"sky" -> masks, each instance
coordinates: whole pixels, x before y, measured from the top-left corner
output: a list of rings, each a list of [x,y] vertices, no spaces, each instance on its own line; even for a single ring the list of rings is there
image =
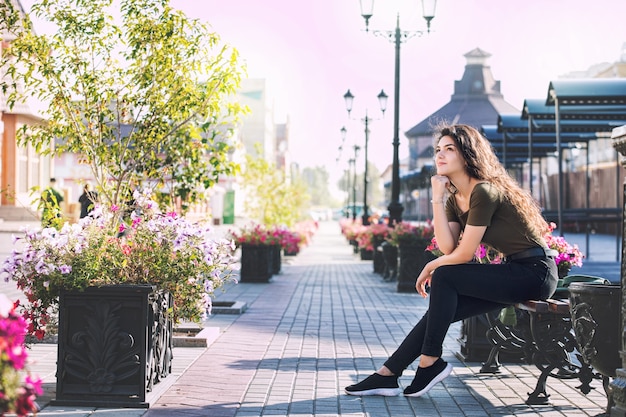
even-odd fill
[[[454,82],[461,79],[466,62],[464,54],[478,47],[492,55],[487,62],[496,80],[500,80],[504,99],[520,110],[525,98],[546,98],[550,81],[572,71],[584,70],[597,63],[619,61],[626,34],[623,20],[626,15],[626,0],[438,0],[430,34],[419,36],[414,32],[426,30],[419,0],[374,0],[374,14],[370,21],[370,31],[366,32],[358,0],[171,0],[170,4],[190,16],[209,23],[224,43],[239,50],[249,78],[265,78],[274,98],[275,123],[290,122],[290,158],[302,167],[326,166],[333,182],[346,169],[352,153],[345,151],[356,144],[363,148],[365,141],[363,118],[366,112],[371,119],[367,158],[381,171],[393,162],[393,145],[394,44],[388,37],[375,35],[373,31],[392,32],[399,16],[401,29],[416,34],[400,46],[400,158],[408,156],[407,142],[403,133],[446,104],[453,93]],[[387,111],[382,119],[377,97],[382,88],[389,96]],[[355,97],[353,109],[349,117],[342,97],[349,88]],[[344,125],[348,131],[342,153],[340,130]],[[356,169],[364,168],[362,151]],[[27,10],[33,0],[24,0],[23,4]]]
[[[238,49],[247,66],[249,78],[266,78],[275,99],[276,121],[283,122],[288,116],[290,125],[290,151],[292,160],[303,166],[326,166],[330,173],[344,172],[352,152],[339,152],[342,125],[347,129],[345,150],[356,143],[363,148],[365,140],[363,117],[367,114],[374,119],[381,117],[377,96],[382,88],[388,94],[389,100],[384,119],[371,122],[367,156],[381,171],[393,161],[394,44],[389,38],[372,34],[373,30],[394,31],[398,15],[402,31],[422,31],[426,29],[419,0],[374,0],[374,15],[370,20],[370,32],[366,34],[358,0],[330,0],[308,1],[280,0],[172,0],[172,6],[209,23],[225,42]],[[464,54],[478,47],[492,55],[488,62],[506,100],[520,110],[525,98],[546,98],[550,81],[572,71],[585,70],[596,63],[619,61],[626,34],[623,18],[626,14],[626,0],[439,0],[429,35],[413,36],[400,46],[400,157],[408,155],[407,143],[403,133],[447,103],[453,93],[454,81],[461,79],[466,62]],[[355,97],[353,110],[349,119],[342,96],[349,89]],[[362,153],[357,167],[363,167]]]

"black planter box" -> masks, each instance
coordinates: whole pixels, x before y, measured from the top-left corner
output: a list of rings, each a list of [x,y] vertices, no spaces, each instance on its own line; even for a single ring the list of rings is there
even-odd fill
[[[418,275],[426,264],[431,260],[435,259],[435,256],[430,252],[425,250],[427,246],[427,243],[421,244],[401,244],[398,246],[399,260],[399,270],[397,288],[397,292],[403,292],[416,293],[416,289],[415,286]]]
[[[601,374],[607,377],[616,377],[616,371],[622,364],[620,353],[622,346],[620,317],[622,306],[622,293],[621,284],[602,284],[579,282],[573,282],[569,287],[572,323],[578,348],[583,360]]]
[[[270,248],[272,259],[272,269],[271,273],[275,275],[280,274],[282,266],[282,247],[279,245],[271,245],[271,250]]]
[[[240,282],[251,283],[268,283],[273,274],[274,268],[274,253],[270,245],[244,245],[241,246],[241,259]]]
[[[398,261],[398,250],[397,246],[395,246],[388,242],[383,242],[381,246],[384,260],[384,266],[383,277],[385,281],[393,281],[397,279]]]
[[[487,337],[487,332],[490,328],[489,322],[485,314],[481,314],[467,319],[462,320],[460,335],[458,339],[460,349],[456,353],[457,357],[466,362],[486,362],[493,346]],[[501,362],[512,363],[524,363],[524,356],[522,351],[516,352],[510,352],[506,350],[501,350],[498,357]],[[497,317],[500,311],[495,311],[489,313],[494,321]]]
[[[160,292],[150,285],[114,285],[116,286],[91,287],[83,291],[62,291],[59,298],[59,319],[56,397],[50,404],[79,406],[149,408],[145,394],[171,372],[173,324],[166,313],[173,303],[169,293]]]

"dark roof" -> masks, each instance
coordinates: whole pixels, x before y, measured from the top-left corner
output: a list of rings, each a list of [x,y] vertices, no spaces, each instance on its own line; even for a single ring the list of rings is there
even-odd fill
[[[597,139],[597,132],[610,132],[616,127],[626,124],[626,79],[590,79],[588,80],[560,80],[550,82],[548,100],[532,99],[525,99],[522,113],[505,113],[498,115],[497,126],[482,126],[482,132],[489,139],[497,154],[509,164],[513,161],[523,162],[528,160],[528,150],[530,146],[533,157],[554,152],[560,144],[561,148],[572,147],[575,143],[586,142]],[[557,109],[555,105],[558,100],[559,106],[558,110],[559,120],[558,138],[556,120]]]
[[[594,104],[596,105],[586,104],[584,105],[576,105],[560,106],[559,115],[561,120],[568,119],[578,119],[582,120],[587,119],[617,119],[621,117],[626,117],[626,105]],[[521,118],[526,120],[530,117],[535,120],[548,119],[555,120],[555,109],[554,105],[547,105],[545,99],[525,99],[522,111]]]
[[[467,61],[462,79],[454,82],[454,92],[449,102],[413,127],[404,134],[409,138],[430,135],[432,131],[432,127],[439,122],[458,123],[468,124],[477,128],[485,124],[495,124],[497,120],[497,114],[519,112],[515,107],[505,101],[500,91],[500,82],[494,79],[490,68],[486,63],[486,59],[491,55],[481,49],[477,48],[464,55]]]
[[[440,122],[468,124],[477,128],[484,124],[494,124],[497,120],[498,113],[508,113],[518,110],[502,99],[484,97],[482,98],[467,98],[460,100],[454,98],[444,106],[410,129],[404,134],[408,137],[415,137],[419,136],[430,135],[433,130],[433,126]]]
[[[546,105],[555,106],[555,99],[558,99],[559,105],[626,105],[626,78],[605,78],[603,79],[580,79],[556,80],[550,82],[546,101]]]
[[[603,117],[597,118],[590,117],[594,114],[590,112],[587,119],[579,118],[567,118],[561,119],[559,124],[561,132],[569,132],[576,133],[589,132],[593,133],[598,132],[610,132],[616,127],[626,124],[626,113],[621,115],[615,114],[610,120]],[[498,116],[498,131],[527,133],[529,130],[529,123],[528,119],[524,120],[519,114],[502,114]],[[554,133],[556,129],[555,119],[547,119],[547,118],[536,120],[533,118],[532,129],[533,133],[540,132]]]
[[[481,133],[489,140],[496,154],[499,158],[506,166],[517,165],[528,161],[529,151],[529,140],[527,131],[509,132],[500,128],[496,125],[483,125],[480,129]],[[543,132],[539,133],[535,132],[532,137],[531,158],[544,157],[557,151],[555,132]],[[561,136],[561,148],[572,148],[576,143],[585,142],[596,139],[595,134],[582,132],[578,133],[563,133]]]

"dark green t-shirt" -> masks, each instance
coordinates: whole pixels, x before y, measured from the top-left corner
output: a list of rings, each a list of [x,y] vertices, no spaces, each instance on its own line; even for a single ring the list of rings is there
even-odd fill
[[[506,255],[516,253],[532,247],[543,246],[541,237],[533,234],[524,223],[514,207],[495,186],[486,181],[475,186],[470,196],[470,206],[468,211],[462,212],[457,205],[455,199],[452,195],[446,202],[446,212],[448,221],[460,223],[462,231],[467,225],[480,226],[487,226],[483,239],[483,243]]]

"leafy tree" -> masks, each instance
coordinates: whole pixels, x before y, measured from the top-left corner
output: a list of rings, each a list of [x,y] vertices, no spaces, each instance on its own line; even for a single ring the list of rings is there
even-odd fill
[[[381,174],[377,167],[372,163],[368,161],[368,206],[372,208],[375,207],[379,208],[385,206],[384,193],[381,182]],[[337,182],[338,189],[349,193],[349,198],[350,204],[352,204],[353,196],[353,191],[354,173],[346,170]],[[361,204],[363,200],[363,184],[364,186],[363,173],[357,173],[355,186],[356,192],[356,200],[357,204]]]
[[[334,200],[329,189],[329,174],[324,166],[317,166],[315,167],[305,167],[302,171],[302,178],[308,187],[308,191],[311,197],[311,205],[316,206],[323,206],[327,207],[338,206],[340,203]]]
[[[236,50],[219,44],[219,37],[200,21],[189,18],[169,5],[169,0],[120,0],[118,24],[113,17],[113,0],[41,0],[32,7],[32,13],[39,18],[53,23],[57,29],[53,35],[37,35],[28,16],[20,16],[11,0],[0,3],[0,29],[14,38],[3,51],[1,64],[5,72],[0,85],[10,107],[33,96],[48,106],[45,112],[46,123],[36,126],[23,126],[19,138],[21,144],[31,143],[42,154],[57,155],[68,151],[79,154],[82,162],[90,166],[102,197],[110,204],[120,205],[126,202],[134,184],[164,190],[170,197],[170,204],[177,198],[192,203],[223,174],[229,175],[237,172],[237,165],[229,160],[230,139],[242,107],[228,99],[235,96],[243,71]]]
[[[290,182],[286,179],[284,173],[276,168],[275,164],[271,163],[259,156],[247,154],[245,166],[242,170],[242,187],[245,193],[244,205],[247,215],[252,219],[266,226],[285,226],[290,227],[303,217],[304,211],[309,204],[310,198],[306,191],[306,186],[301,180],[295,179]],[[261,155],[261,152],[257,151],[257,155]]]

